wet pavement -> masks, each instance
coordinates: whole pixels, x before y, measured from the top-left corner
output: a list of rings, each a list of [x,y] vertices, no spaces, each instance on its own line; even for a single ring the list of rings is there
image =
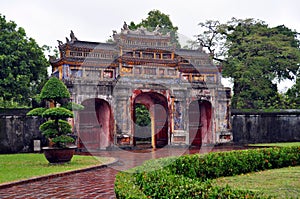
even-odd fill
[[[199,149],[175,148],[163,148],[155,150],[150,149],[124,150],[120,149],[116,150],[84,153],[96,156],[109,157],[113,157],[119,160],[116,164],[111,165],[105,168],[101,168],[84,172],[43,180],[13,186],[8,188],[0,189],[0,199],[9,198],[83,198],[99,198],[104,199],[111,198],[115,198],[114,187],[115,176],[119,171],[128,169],[140,165],[146,160],[170,156],[178,156],[186,154],[201,153],[206,153],[216,151],[225,151],[237,149],[241,149],[243,148],[230,146],[224,147],[203,147]]]

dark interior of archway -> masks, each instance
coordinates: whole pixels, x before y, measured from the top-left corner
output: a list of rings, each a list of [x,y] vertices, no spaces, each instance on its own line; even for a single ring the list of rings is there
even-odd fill
[[[149,109],[146,105],[140,103],[136,103],[134,107],[135,111],[135,116],[134,120],[135,124],[135,137],[136,145],[140,146],[144,145],[148,145],[146,146],[149,147],[151,146],[151,121]]]

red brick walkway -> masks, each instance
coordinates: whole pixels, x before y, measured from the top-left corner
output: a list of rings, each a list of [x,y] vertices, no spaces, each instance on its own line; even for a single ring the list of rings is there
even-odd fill
[[[165,148],[154,151],[150,149],[146,150],[126,151],[125,150],[107,151],[92,153],[92,155],[103,156],[108,156],[118,158],[120,162],[106,168],[102,168],[80,173],[44,180],[18,185],[3,189],[0,189],[0,198],[49,198],[115,198],[114,189],[114,184],[115,176],[118,171],[127,169],[142,164],[145,160],[169,156],[179,156],[183,154],[196,153],[204,153],[212,151],[227,150],[232,150],[232,148],[219,148],[203,147],[199,152],[199,149],[189,150],[182,148]]]

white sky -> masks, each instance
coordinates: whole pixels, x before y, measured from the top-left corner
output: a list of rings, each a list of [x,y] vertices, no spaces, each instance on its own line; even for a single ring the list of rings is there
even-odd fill
[[[241,0],[184,0],[186,1],[178,0],[107,0],[50,0],[0,0],[0,13],[6,16],[6,19],[14,21],[20,26],[24,28],[28,36],[34,38],[40,46],[45,44],[51,46],[57,46],[57,40],[65,41],[65,37],[70,35],[70,29],[74,32],[76,37],[80,40],[104,42],[112,35],[112,30],[120,30],[125,20],[128,24],[132,21],[137,23],[146,18],[149,11],[157,9],[164,13],[169,15],[173,24],[179,28],[179,33],[193,40],[193,36],[199,34],[200,28],[197,23],[211,19],[225,22],[229,20],[233,17],[242,19],[247,18],[261,19],[271,26],[275,26],[283,24],[292,29],[300,32],[300,0],[253,0],[249,1]]]

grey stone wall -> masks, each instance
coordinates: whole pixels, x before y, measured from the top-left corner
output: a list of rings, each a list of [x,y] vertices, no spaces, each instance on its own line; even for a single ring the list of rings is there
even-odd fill
[[[0,109],[0,154],[8,153],[31,152],[33,152],[33,140],[37,139],[42,141],[44,145],[45,141],[39,130],[39,126],[42,121],[40,118],[34,117],[27,117],[26,114],[30,109]]]
[[[268,113],[264,112],[241,112],[236,110],[232,110],[232,120],[232,124],[233,142],[238,144],[257,143],[283,142],[300,141],[300,110],[287,110],[276,112],[272,112]]]

